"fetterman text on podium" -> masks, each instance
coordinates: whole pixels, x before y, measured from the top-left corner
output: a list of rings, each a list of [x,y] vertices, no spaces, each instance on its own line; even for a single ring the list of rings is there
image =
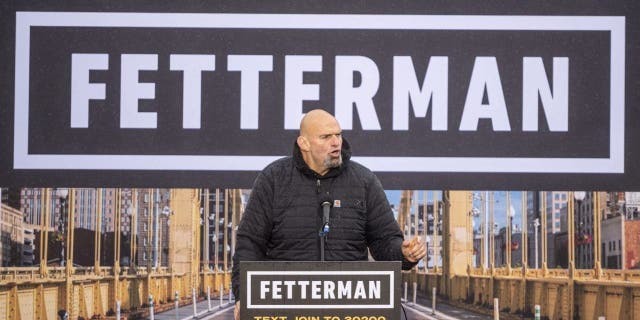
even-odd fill
[[[391,320],[400,318],[400,292],[401,262],[395,262],[270,262],[241,262],[241,319],[316,320]]]

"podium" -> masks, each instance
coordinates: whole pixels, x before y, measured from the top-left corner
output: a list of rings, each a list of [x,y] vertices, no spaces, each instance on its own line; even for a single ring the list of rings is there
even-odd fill
[[[255,320],[390,320],[400,319],[400,296],[401,262],[286,262],[260,261],[260,262],[240,262],[241,292],[241,318]]]

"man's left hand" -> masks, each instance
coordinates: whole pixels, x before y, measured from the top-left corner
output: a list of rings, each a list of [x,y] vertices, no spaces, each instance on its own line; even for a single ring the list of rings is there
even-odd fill
[[[403,241],[402,248],[402,252],[406,260],[413,263],[417,262],[425,256],[427,252],[426,246],[424,242],[422,241],[420,237],[416,236],[410,240]]]

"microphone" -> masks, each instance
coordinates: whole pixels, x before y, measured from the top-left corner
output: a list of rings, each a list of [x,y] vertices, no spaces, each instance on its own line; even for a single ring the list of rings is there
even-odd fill
[[[330,230],[329,224],[330,210],[332,205],[332,201],[330,199],[328,195],[321,199],[321,204],[323,212],[323,223],[322,227],[320,231],[320,236],[326,236],[327,232],[328,234]]]

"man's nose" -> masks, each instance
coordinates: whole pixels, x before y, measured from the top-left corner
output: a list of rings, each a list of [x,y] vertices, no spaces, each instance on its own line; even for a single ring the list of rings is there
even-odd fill
[[[335,146],[340,144],[341,140],[341,138],[337,135],[333,135],[331,139],[331,145],[334,145]]]

